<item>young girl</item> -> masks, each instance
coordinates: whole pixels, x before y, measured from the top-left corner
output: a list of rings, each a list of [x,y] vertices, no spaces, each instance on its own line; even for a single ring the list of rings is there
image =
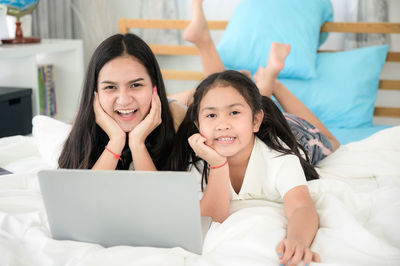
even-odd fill
[[[200,83],[194,94],[193,102],[189,107],[186,115],[177,133],[172,159],[172,169],[181,171],[190,169],[194,167],[202,171],[202,187],[204,193],[200,203],[202,216],[212,216],[214,221],[223,222],[229,215],[230,200],[261,199],[283,202],[288,222],[287,237],[276,247],[282,264],[286,264],[290,259],[294,266],[302,260],[308,264],[312,260],[319,261],[318,255],[309,249],[318,228],[318,216],[314,208],[307,186],[307,180],[318,179],[318,174],[310,163],[302,157],[303,149],[298,144],[285,118],[270,98],[261,96],[257,87],[248,77],[241,73],[230,70],[213,74]]]
[[[254,76],[254,80],[262,95],[269,97],[274,96],[283,109],[285,117],[290,127],[298,142],[302,145],[310,159],[312,164],[314,165],[337,149],[340,145],[338,141],[318,118],[294,95],[281,83],[276,79],[283,68],[285,60],[290,52],[290,45],[277,43],[272,43],[266,67],[260,66],[257,72]],[[210,34],[202,7],[202,0],[192,0],[192,20],[185,30],[184,35],[185,40],[193,43],[198,49],[203,67],[203,71],[205,75],[209,75],[213,73],[224,71],[224,66],[219,56]],[[174,96],[177,100],[183,104],[189,104],[192,100],[194,89]],[[245,73],[250,77],[249,71],[242,71]]]
[[[138,170],[147,170],[166,169],[167,156],[172,147],[175,131],[163,81],[157,61],[149,46],[137,36],[132,34],[116,34],[103,41],[95,51],[90,61],[82,93],[80,106],[73,125],[72,130],[65,144],[59,160],[59,168],[108,169],[123,169],[134,168]]]

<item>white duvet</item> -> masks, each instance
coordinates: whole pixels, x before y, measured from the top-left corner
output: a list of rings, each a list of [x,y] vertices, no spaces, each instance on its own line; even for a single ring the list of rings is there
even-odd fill
[[[11,171],[15,174],[0,176],[0,266],[12,265],[24,266],[69,265],[175,265],[279,265],[278,257],[275,253],[275,246],[284,237],[287,223],[282,205],[263,201],[245,201],[232,203],[232,214],[223,224],[213,223],[206,237],[203,248],[203,255],[192,254],[180,248],[162,249],[158,248],[121,246],[109,248],[104,248],[98,245],[71,241],[57,241],[52,239],[49,231],[36,173],[42,169],[56,167],[54,158],[59,152],[59,148],[70,126],[43,118],[36,118],[32,137],[15,136],[0,139],[0,167]],[[400,265],[400,126],[381,131],[367,139],[342,146],[332,155],[321,162],[318,169],[322,179],[309,182],[310,190],[320,218],[320,227],[313,244],[312,249],[320,254],[322,261],[321,265]],[[51,142],[50,137],[59,136]]]

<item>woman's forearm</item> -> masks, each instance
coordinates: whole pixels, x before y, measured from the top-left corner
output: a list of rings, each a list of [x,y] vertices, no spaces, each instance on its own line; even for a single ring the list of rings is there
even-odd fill
[[[131,155],[132,153],[132,159],[134,167],[135,170],[146,171],[157,171],[157,170],[151,157],[144,143],[135,143],[137,144],[130,145]]]
[[[102,154],[100,156],[92,168],[92,170],[115,170],[117,166],[119,158],[115,155],[117,155],[121,154],[124,144],[125,139],[113,139],[108,142],[108,143]]]

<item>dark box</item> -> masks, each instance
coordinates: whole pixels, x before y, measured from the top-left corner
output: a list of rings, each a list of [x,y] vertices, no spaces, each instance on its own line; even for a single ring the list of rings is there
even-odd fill
[[[31,99],[32,89],[27,88],[5,87],[0,87],[0,137],[15,135],[24,135],[32,133],[32,101]]]

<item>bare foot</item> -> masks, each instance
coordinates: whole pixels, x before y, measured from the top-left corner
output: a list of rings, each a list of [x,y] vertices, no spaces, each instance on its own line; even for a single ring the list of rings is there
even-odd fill
[[[279,72],[284,68],[284,63],[287,56],[289,55],[290,51],[290,46],[289,44],[285,44],[273,42],[271,44],[267,65],[266,67],[271,71],[271,74],[278,76]]]
[[[237,71],[243,74],[249,78],[251,79],[251,72],[248,70],[239,70]]]
[[[272,42],[268,59],[267,66],[265,67],[260,66],[256,73],[254,75],[254,79],[256,84],[259,89],[261,94],[270,98],[273,93],[278,76],[280,72],[284,67],[284,63],[286,58],[290,52],[290,44],[284,44]]]
[[[192,19],[189,25],[185,29],[183,34],[183,38],[187,41],[193,43],[198,46],[204,42],[208,43],[211,38],[210,32],[209,31],[207,22],[203,11],[202,4],[202,0],[193,0],[191,7]]]

